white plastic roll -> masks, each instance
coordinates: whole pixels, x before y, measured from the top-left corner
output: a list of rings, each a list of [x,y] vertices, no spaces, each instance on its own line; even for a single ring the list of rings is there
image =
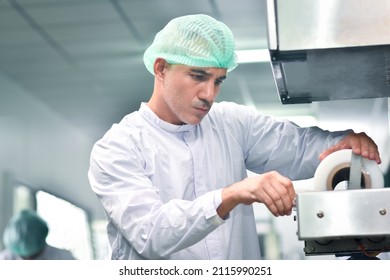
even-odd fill
[[[333,190],[340,181],[348,181],[352,155],[352,149],[345,149],[334,152],[323,159],[317,168],[313,180],[313,185],[314,191],[320,191]],[[384,177],[378,165],[374,160],[370,160],[362,157],[362,167],[361,171],[362,179],[362,187],[367,189],[372,188],[384,188]]]

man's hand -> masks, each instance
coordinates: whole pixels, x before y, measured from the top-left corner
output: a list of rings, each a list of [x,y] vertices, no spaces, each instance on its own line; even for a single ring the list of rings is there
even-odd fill
[[[249,177],[222,190],[222,202],[217,211],[220,217],[225,218],[232,209],[239,204],[249,205],[255,202],[264,203],[274,216],[279,216],[290,215],[292,210],[295,193],[291,180],[281,175],[275,171],[255,176]]]
[[[359,134],[353,132],[349,134],[342,140],[337,144],[326,150],[320,154],[320,160],[323,160],[325,157],[334,152],[343,149],[351,149],[355,154],[360,155],[371,160],[375,160],[379,164],[381,163],[381,159],[379,153],[378,148],[374,141],[368,136],[363,132]]]

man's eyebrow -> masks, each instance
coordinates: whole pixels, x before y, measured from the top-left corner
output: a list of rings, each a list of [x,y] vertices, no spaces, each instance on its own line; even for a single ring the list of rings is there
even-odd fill
[[[204,70],[200,69],[190,69],[190,71],[195,73],[200,74],[207,76],[211,76],[212,74]],[[224,76],[221,76],[216,79],[221,80],[222,80],[226,79],[226,75],[222,75]]]
[[[195,72],[195,73],[204,75],[208,76],[211,76],[211,74],[204,70],[200,69],[197,69],[193,68],[195,69],[190,69],[191,72]]]

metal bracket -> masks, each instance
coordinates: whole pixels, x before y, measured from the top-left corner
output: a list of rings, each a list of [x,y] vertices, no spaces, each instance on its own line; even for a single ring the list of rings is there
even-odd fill
[[[362,165],[362,157],[352,152],[351,162],[349,180],[348,189],[361,189],[362,186],[361,181],[361,171],[363,166]]]

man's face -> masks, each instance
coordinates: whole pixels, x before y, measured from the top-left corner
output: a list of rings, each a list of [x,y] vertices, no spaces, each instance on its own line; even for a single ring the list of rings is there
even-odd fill
[[[221,68],[214,68],[194,67],[182,65],[169,65],[166,70],[163,82],[163,93],[162,97],[165,103],[167,111],[165,114],[165,121],[175,124],[199,124],[204,117],[208,112],[220,91],[221,85],[226,76],[227,69]]]

